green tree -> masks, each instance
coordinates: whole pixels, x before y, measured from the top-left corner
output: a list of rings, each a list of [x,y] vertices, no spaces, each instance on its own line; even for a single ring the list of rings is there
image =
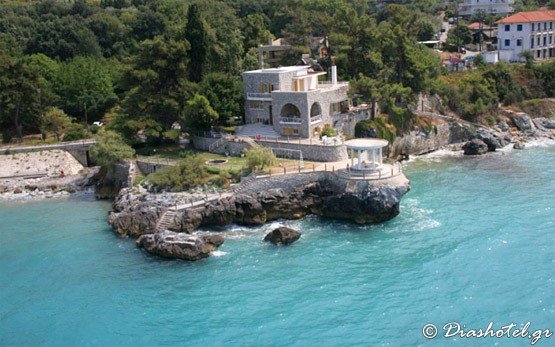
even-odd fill
[[[457,49],[462,46],[472,43],[473,35],[472,37],[472,32],[467,25],[459,24],[449,31],[446,44],[450,47]]]
[[[206,97],[196,93],[191,100],[187,101],[187,105],[184,114],[184,116],[181,121],[181,126],[186,129],[204,131],[209,129],[218,119],[218,113],[211,107],[210,103]]]
[[[245,149],[244,151],[247,162],[250,168],[262,170],[266,167],[270,167],[276,165],[277,159],[271,149],[267,147],[252,147],[254,148]]]
[[[190,99],[198,88],[186,79],[188,59],[187,55],[188,45],[186,41],[179,41],[158,36],[151,40],[144,40],[139,46],[138,54],[132,58],[131,67],[124,76],[125,83],[124,88],[128,90],[122,104],[122,113],[124,117],[118,119],[121,126],[123,121],[128,123],[128,130],[144,125],[150,134],[158,133],[157,138],[175,122],[181,120],[186,101]]]
[[[42,118],[42,131],[52,133],[59,142],[62,136],[67,129],[71,126],[72,122],[71,118],[62,110],[54,107],[47,110],[44,114]]]
[[[206,27],[207,25],[201,15],[199,5],[193,4],[189,6],[187,24],[185,30],[185,37],[190,44],[190,47],[187,53],[190,58],[189,71],[189,77],[191,81],[199,83],[203,76],[206,65],[208,54],[208,36]]]
[[[259,13],[247,15],[243,22],[243,28],[242,32],[244,36],[243,46],[246,51],[253,47],[257,47],[261,44],[268,44],[268,41],[274,38],[270,31],[266,29],[265,22],[265,17]]]
[[[240,117],[244,114],[243,86],[241,78],[233,75],[222,73],[209,73],[199,85],[203,95],[207,98],[210,104],[219,116],[219,121],[225,123],[230,123],[233,117]]]
[[[59,58],[62,60],[68,60],[78,56],[101,56],[101,50],[96,37],[92,31],[88,28],[83,20],[80,16],[65,16],[60,18],[54,18],[47,20],[42,20],[38,22],[34,33],[27,44],[26,53],[42,53],[52,58]]]
[[[88,124],[91,120],[97,120],[117,101],[117,97],[114,91],[114,87],[111,68],[107,65],[111,63],[101,58],[85,57],[78,57],[63,64],[59,70],[55,83],[55,91],[60,96],[62,109],[79,120],[84,121]]]
[[[90,147],[90,152],[94,162],[102,166],[110,166],[115,163],[124,159],[131,158],[135,153],[133,149],[128,145],[125,142],[121,136],[114,132],[104,130],[99,132],[96,138],[97,143]]]
[[[40,76],[22,60],[0,55],[0,124],[13,129],[18,138],[22,138],[25,131],[39,131],[41,121],[40,116],[44,106],[41,102],[41,89],[45,87],[41,85]]]

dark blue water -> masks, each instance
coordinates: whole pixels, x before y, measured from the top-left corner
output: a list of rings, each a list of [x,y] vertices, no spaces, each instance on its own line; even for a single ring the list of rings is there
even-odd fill
[[[412,191],[403,199],[401,215],[388,223],[364,227],[312,217],[299,221],[284,223],[303,231],[302,239],[289,247],[272,247],[260,241],[271,226],[253,229],[234,227],[217,256],[197,262],[165,261],[148,255],[136,248],[132,240],[116,238],[105,221],[110,203],[82,199],[0,204],[0,345],[101,345],[251,345],[384,345],[391,346],[414,345],[529,345],[528,339],[466,339],[437,337],[429,342],[421,334],[422,325],[431,322],[439,327],[454,320],[469,327],[485,329],[491,320],[498,326],[531,321],[531,329],[555,329],[555,240],[554,236],[555,146],[491,155],[486,157],[412,162],[405,170],[412,182]],[[553,338],[540,340],[539,345],[554,345]]]

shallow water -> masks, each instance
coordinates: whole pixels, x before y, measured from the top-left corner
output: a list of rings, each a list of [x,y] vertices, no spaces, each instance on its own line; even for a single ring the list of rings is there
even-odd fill
[[[159,260],[136,248],[132,240],[116,238],[106,223],[106,216],[111,204],[87,198],[0,204],[0,345],[312,345],[342,345],[353,344],[397,346],[408,345],[528,345],[529,341],[521,339],[424,339],[420,330],[428,321],[439,326],[452,321],[483,330],[491,320],[498,327],[514,322],[520,324],[531,322],[531,329],[555,329],[555,241],[554,236],[555,146],[492,154],[486,157],[415,160],[404,170],[412,182],[412,189],[403,199],[400,216],[380,225],[363,226],[312,217],[303,220],[282,223],[301,230],[303,237],[290,247],[273,247],[261,241],[267,231],[279,223],[251,229],[233,226],[225,243],[213,257],[195,263]],[[540,340],[539,345],[553,345],[553,338]]]

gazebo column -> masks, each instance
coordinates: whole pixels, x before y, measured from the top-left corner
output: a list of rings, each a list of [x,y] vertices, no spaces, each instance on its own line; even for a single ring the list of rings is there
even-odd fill
[[[379,151],[379,159],[378,161],[380,165],[383,164],[383,156],[382,149],[380,146]]]
[[[372,154],[372,168],[375,169],[376,167],[376,161],[375,156],[376,152],[375,149],[373,149],[371,150]]]
[[[351,149],[351,169],[354,165],[354,149]]]

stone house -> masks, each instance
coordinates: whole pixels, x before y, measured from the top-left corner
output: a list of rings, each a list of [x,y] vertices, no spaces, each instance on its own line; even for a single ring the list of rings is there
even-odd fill
[[[306,138],[317,137],[324,128],[329,127],[340,128],[349,109],[349,104],[347,95],[348,87],[348,82],[338,82],[336,66],[331,67],[331,81],[323,81],[324,76],[328,73],[307,65],[305,66],[291,66],[256,70],[244,72],[242,76],[244,82],[246,123],[271,125],[278,135]]]

